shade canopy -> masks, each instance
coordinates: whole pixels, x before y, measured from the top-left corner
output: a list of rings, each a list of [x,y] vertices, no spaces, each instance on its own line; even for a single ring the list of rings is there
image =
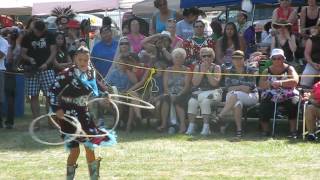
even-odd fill
[[[180,7],[182,8],[201,7],[205,7],[220,6],[239,5],[240,5],[242,1],[240,0],[181,0]],[[278,3],[278,0],[251,0],[253,4],[271,4]],[[293,3],[305,3],[305,1],[303,0],[292,0]]]

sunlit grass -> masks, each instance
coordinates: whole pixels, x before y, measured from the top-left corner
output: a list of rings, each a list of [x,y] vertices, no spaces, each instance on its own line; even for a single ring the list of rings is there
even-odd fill
[[[276,139],[258,137],[256,127],[257,121],[250,122],[249,132],[241,142],[232,142],[233,130],[229,130],[227,135],[214,134],[207,138],[199,136],[173,135],[160,134],[151,130],[145,131],[139,130],[129,134],[118,131],[119,143],[111,148],[105,148],[95,151],[103,157],[100,174],[102,179],[207,179],[319,179],[320,165],[320,145],[316,143],[310,143],[299,140],[295,141],[290,141],[284,137],[285,133],[281,133]],[[0,129],[0,180],[15,179],[22,180],[65,179],[65,167],[67,154],[62,146],[46,146],[34,142],[28,134],[27,126],[30,121],[30,114],[17,120],[17,127],[13,130]],[[76,179],[88,179],[88,172],[83,149],[78,161],[79,167],[76,173]],[[54,131],[44,129],[40,132],[52,136],[59,136]],[[287,122],[283,122],[280,127],[286,131]]]

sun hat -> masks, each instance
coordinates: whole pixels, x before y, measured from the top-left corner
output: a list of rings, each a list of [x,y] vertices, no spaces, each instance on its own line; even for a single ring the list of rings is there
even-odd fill
[[[272,50],[270,57],[272,59],[273,56],[280,55],[285,59],[286,59],[285,54],[284,56],[284,51],[281,49],[276,48]]]
[[[286,20],[278,20],[274,22],[273,21],[272,26],[275,30],[276,29],[280,28],[281,26],[285,26],[289,28],[293,25],[292,24]]]

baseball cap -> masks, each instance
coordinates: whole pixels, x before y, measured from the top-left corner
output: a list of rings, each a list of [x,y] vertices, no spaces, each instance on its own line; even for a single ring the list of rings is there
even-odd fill
[[[280,55],[284,57],[285,60],[286,58],[284,54],[284,51],[281,49],[276,48],[274,49],[273,49],[271,53],[270,58],[274,57],[272,56]]]

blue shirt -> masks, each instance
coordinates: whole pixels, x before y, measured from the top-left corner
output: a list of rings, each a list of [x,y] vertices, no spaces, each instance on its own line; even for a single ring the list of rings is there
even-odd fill
[[[131,84],[131,83],[128,76],[125,72],[122,71],[117,68],[112,68],[112,69],[108,76],[106,80],[108,84],[112,86],[116,86],[119,92],[124,92],[130,88]]]
[[[98,42],[93,48],[91,54],[91,60],[94,66],[100,74],[104,77],[106,76],[112,64],[112,62],[106,61],[104,60],[109,60],[113,61],[115,56],[116,50],[118,46],[118,41],[112,40],[113,41],[109,44],[103,41]],[[94,57],[101,58],[103,59],[97,59]]]

